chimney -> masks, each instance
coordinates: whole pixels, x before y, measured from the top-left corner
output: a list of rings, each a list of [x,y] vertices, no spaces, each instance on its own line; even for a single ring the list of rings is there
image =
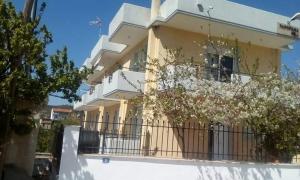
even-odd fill
[[[153,20],[159,15],[161,0],[152,0],[151,7],[151,20]]]

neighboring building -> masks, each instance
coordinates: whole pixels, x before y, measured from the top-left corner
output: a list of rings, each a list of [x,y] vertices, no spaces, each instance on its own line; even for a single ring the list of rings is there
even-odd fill
[[[152,8],[147,8],[124,3],[109,25],[109,33],[101,37],[83,64],[89,67],[95,67],[95,72],[88,77],[87,83],[91,86],[91,90],[82,96],[82,101],[74,103],[74,109],[85,112],[84,131],[80,131],[79,153],[92,154],[96,153],[114,155],[138,156],[162,157],[172,159],[228,160],[235,161],[265,161],[264,152],[259,153],[260,158],[253,153],[257,151],[254,147],[253,133],[240,127],[229,129],[223,126],[216,127],[211,131],[210,127],[195,124],[184,126],[189,131],[184,131],[183,135],[167,121],[161,121],[161,124],[155,125],[144,122],[142,106],[132,106],[132,98],[140,94],[123,76],[138,87],[140,82],[151,79],[151,74],[142,67],[135,65],[150,59],[163,57],[166,53],[166,48],[181,48],[184,55],[188,57],[195,57],[196,62],[200,49],[193,41],[203,41],[207,38],[209,30],[213,37],[227,37],[233,41],[237,38],[240,47],[244,52],[243,60],[250,66],[256,63],[257,58],[261,60],[257,72],[271,72],[274,67],[281,68],[281,52],[289,49],[295,40],[299,38],[299,22],[288,23],[289,17],[284,16],[223,0],[166,0],[162,3],[158,0],[152,0]],[[250,167],[244,166],[245,171],[239,171],[238,167],[232,167],[232,171],[226,171],[232,179],[241,179]],[[94,178],[101,177],[96,171],[95,167],[89,168],[89,159],[84,159],[84,156],[73,156],[85,162],[85,170],[91,173]],[[245,73],[243,67],[237,67],[234,57],[229,57],[228,62],[231,76],[238,71],[234,69],[241,69],[241,74]],[[76,170],[66,168],[62,165],[60,178],[64,179],[69,170]],[[145,171],[147,179],[164,178],[150,174]],[[214,178],[216,173],[222,176],[218,169],[214,172],[209,166],[208,170]],[[136,112],[136,117],[128,119],[128,115],[131,111]],[[206,176],[210,176],[199,164],[199,169]],[[186,173],[193,173],[195,169],[189,171],[187,167],[182,167]],[[130,163],[127,167],[141,168]],[[182,174],[171,172],[178,175],[177,179],[183,178]],[[176,168],[169,166],[170,171],[176,171]],[[285,178],[294,177],[283,173]],[[157,161],[162,169],[164,163]],[[125,173],[134,172],[124,170],[119,172]],[[77,134],[73,133],[73,138],[78,139]],[[271,177],[276,176],[272,172],[268,172]],[[299,168],[293,172],[299,175]],[[220,166],[227,168],[228,164],[223,164]],[[194,176],[189,179],[202,179]],[[213,167],[221,165],[215,164],[209,164]],[[151,169],[150,165],[141,164]],[[248,174],[250,180],[254,175]],[[215,60],[208,57],[210,62]],[[142,88],[147,91],[147,86]],[[158,174],[163,172],[157,170]]]
[[[49,106],[50,109],[51,107],[50,117],[47,118],[50,118],[52,120],[73,120],[77,119],[79,120],[84,117],[81,111],[74,111],[72,107],[70,106]]]
[[[75,120],[82,121],[84,118],[84,113],[81,111],[76,111],[75,109],[74,111],[72,106],[65,105],[55,106],[47,105],[49,106],[47,106],[40,110],[39,114],[40,116],[40,127],[44,129],[51,129],[53,122],[53,121],[62,120]]]
[[[69,118],[70,116],[71,118],[71,112],[72,114],[73,110],[68,108],[52,108],[51,110],[51,114],[50,119],[53,120],[65,120]]]

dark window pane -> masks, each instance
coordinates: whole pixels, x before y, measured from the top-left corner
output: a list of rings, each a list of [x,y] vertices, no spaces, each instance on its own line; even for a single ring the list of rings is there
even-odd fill
[[[220,71],[221,77],[220,81],[223,82],[230,82],[231,80],[231,76],[233,72],[233,59],[232,57],[224,56],[221,61]]]

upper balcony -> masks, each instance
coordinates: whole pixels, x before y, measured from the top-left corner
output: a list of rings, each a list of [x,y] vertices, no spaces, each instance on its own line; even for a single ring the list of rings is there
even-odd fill
[[[126,71],[119,70],[115,72],[110,76],[106,77],[104,80],[104,87],[103,92],[104,96],[108,98],[119,99],[130,99],[140,94],[139,90],[143,90],[144,86],[143,82],[145,81],[145,73],[142,72]]]
[[[88,95],[86,94],[84,94],[83,96],[82,94],[81,101],[74,102],[73,109],[77,111],[89,111],[97,109],[97,107],[95,106],[91,106],[87,104],[87,99]]]
[[[92,68],[91,59],[90,58],[86,58],[86,59],[83,64],[83,66],[84,66],[90,69]]]
[[[160,17],[157,18],[156,23],[175,28],[193,32],[206,34],[210,31],[212,36],[218,37],[222,37],[235,40],[236,39],[242,42],[250,43],[262,46],[279,49],[284,49],[293,42],[297,38],[299,38],[299,32],[295,32],[287,27],[293,27],[299,29],[300,23],[298,22],[292,22],[290,26],[288,23],[289,17],[284,16],[247,6],[225,0],[167,0],[161,5],[160,12]]]
[[[135,45],[147,36],[148,31],[147,29],[149,25],[150,19],[150,9],[130,4],[124,3],[115,16],[111,22],[109,26],[109,36],[111,41],[114,42],[118,43],[125,44],[131,47],[135,46]]]
[[[113,99],[107,98],[103,96],[103,84],[99,84],[95,86],[92,92],[88,92],[87,95],[86,100],[86,104],[90,106],[98,106],[96,107],[103,106],[110,106],[119,103],[119,101],[115,99]]]
[[[94,69],[93,73],[88,75],[88,77],[86,81],[89,84],[94,85],[100,83],[99,78],[100,77],[104,74],[104,70],[103,72],[104,67],[102,66],[97,65]]]
[[[119,59],[120,55],[126,47],[126,45],[110,42],[108,36],[104,35],[99,39],[99,40],[91,52],[90,59],[91,59],[90,62],[92,65],[98,64],[98,62],[100,66],[106,66],[110,64],[105,64],[106,62],[112,64],[114,64],[113,60]],[[112,61],[104,61],[104,59],[109,59]]]

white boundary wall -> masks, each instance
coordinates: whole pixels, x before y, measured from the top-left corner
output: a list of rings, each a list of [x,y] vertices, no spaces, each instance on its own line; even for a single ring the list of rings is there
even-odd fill
[[[59,180],[300,180],[300,166],[294,165],[289,165],[248,163],[216,162],[192,160],[181,160],[161,159],[137,157],[114,157],[95,155],[77,155],[77,151],[79,134],[79,127],[73,126],[65,127]]]

